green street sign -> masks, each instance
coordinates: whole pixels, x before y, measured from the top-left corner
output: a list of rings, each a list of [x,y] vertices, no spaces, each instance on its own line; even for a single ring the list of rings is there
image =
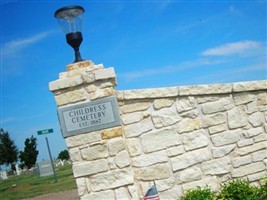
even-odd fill
[[[47,129],[38,131],[37,130],[37,134],[40,135],[46,134],[53,133],[53,129]]]

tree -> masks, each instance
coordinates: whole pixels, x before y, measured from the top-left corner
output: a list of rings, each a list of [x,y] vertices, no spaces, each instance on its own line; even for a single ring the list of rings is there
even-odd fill
[[[2,164],[8,165],[6,166],[13,164],[11,163],[16,163],[18,158],[18,150],[14,142],[10,137],[8,132],[3,130],[4,129],[0,128],[0,165],[4,165]]]
[[[60,152],[58,156],[58,159],[63,160],[68,160],[70,158],[69,154],[67,150],[64,150]]]
[[[20,153],[19,157],[22,164],[23,164],[29,169],[33,166],[34,166],[37,160],[38,153],[39,153],[37,149],[36,151],[37,145],[37,138],[31,136],[31,138],[27,138],[24,143],[25,144],[24,151],[20,151]]]

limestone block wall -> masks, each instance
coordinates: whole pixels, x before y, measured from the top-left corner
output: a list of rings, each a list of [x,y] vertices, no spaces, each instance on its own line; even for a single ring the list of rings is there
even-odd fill
[[[113,68],[105,68],[101,65],[96,65],[90,61],[85,61],[67,66],[67,71],[60,74],[58,80],[49,83],[49,88],[53,92],[58,108],[96,100],[110,96],[117,96],[121,119],[121,125],[97,131],[90,132],[67,137],[65,139],[73,165],[73,172],[78,188],[80,199],[92,200],[101,199],[128,200],[139,200],[155,181],[161,198],[167,200],[178,199],[187,190],[194,187],[208,185],[215,191],[219,189],[219,184],[234,178],[242,178],[255,183],[267,173],[267,81],[262,81],[226,84],[190,86],[136,90],[116,91],[116,76]]]
[[[186,190],[200,186],[208,185],[216,192],[219,188],[220,184],[231,179],[242,178],[255,183],[267,173],[267,81],[248,82],[228,84],[206,85],[137,90],[121,91],[117,93],[120,104],[120,109],[126,142],[135,176],[139,189],[144,193],[155,180],[161,199],[178,199]]]

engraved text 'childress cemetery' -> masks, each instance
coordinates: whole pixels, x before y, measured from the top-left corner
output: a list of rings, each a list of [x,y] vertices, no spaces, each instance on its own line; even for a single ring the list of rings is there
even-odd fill
[[[62,132],[64,137],[93,131],[98,130],[105,128],[113,127],[120,124],[118,109],[117,103],[115,97],[111,96],[113,97],[109,97],[97,100],[91,102],[83,103],[67,107],[59,108],[58,110],[60,122],[62,126]]]

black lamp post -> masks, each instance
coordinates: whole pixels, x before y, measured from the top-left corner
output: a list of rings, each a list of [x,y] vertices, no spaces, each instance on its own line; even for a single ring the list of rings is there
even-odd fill
[[[77,62],[83,61],[81,57],[81,55],[79,51],[80,44],[82,43],[83,39],[81,30],[82,26],[82,18],[83,14],[85,11],[83,7],[79,6],[67,6],[56,10],[54,16],[57,18],[60,25],[66,35],[66,40],[69,45],[74,49],[75,53],[75,59],[74,63]]]

